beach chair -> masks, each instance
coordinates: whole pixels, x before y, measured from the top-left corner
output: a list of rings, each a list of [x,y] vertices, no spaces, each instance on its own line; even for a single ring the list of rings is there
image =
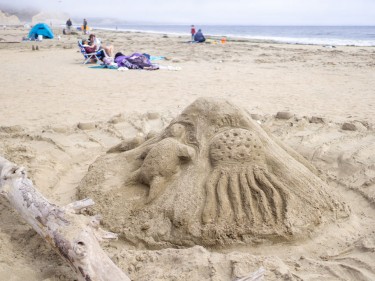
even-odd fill
[[[81,40],[79,40],[78,43],[78,45],[82,54],[84,57],[83,65],[84,64],[85,64],[91,60],[92,59],[100,60],[107,55],[103,49],[97,51],[93,53],[87,53],[83,45]]]

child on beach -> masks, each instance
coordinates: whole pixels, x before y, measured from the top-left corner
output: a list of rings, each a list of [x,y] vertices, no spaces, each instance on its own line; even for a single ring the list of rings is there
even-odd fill
[[[196,32],[194,25],[191,25],[191,41],[194,41],[194,36]]]
[[[94,45],[90,44],[88,40],[82,40],[82,46],[86,49],[84,50],[88,53],[95,53],[97,51],[97,47]]]

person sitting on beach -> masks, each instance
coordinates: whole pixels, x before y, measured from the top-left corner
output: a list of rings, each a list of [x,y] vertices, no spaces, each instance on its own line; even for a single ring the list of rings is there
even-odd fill
[[[194,37],[194,42],[196,42],[200,43],[205,42],[206,39],[205,38],[200,28],[195,34]]]
[[[99,59],[103,61],[104,58],[109,57],[103,49],[99,50],[98,51],[95,45],[93,46],[89,44],[88,40],[82,40],[82,45],[87,53],[89,54],[96,53],[96,55]],[[92,58],[91,62],[96,62],[96,59]]]
[[[120,52],[117,52],[115,56],[115,62],[118,66],[119,68],[121,67],[125,67],[129,69],[137,69],[152,70],[156,70],[160,67],[156,65],[151,63],[148,57],[144,55],[139,53],[135,53],[129,56],[126,56]]]
[[[89,45],[93,47],[95,46],[95,51],[104,50],[104,51],[109,57],[113,57],[114,53],[114,47],[113,45],[109,45],[103,46],[102,47],[101,42],[94,34],[90,34],[88,41]]]

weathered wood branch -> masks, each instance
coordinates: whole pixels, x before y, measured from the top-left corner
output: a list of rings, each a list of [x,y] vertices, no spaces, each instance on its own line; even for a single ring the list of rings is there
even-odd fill
[[[88,281],[130,281],[129,277],[118,268],[100,247],[99,241],[103,239],[110,239],[117,238],[116,234],[102,230],[99,226],[100,221],[98,216],[90,217],[79,214],[79,211],[94,204],[91,199],[86,199],[72,203],[64,207],[60,207],[51,203],[39,192],[34,187],[32,181],[28,178],[24,168],[16,165],[1,157],[0,158],[0,195],[5,197],[10,203],[10,204],[28,223],[39,234],[63,257],[76,272],[79,280]]]

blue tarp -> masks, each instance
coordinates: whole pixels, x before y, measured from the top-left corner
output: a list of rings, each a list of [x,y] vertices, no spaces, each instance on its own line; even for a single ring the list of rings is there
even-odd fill
[[[38,35],[42,35],[44,39],[45,38],[53,39],[54,37],[54,35],[52,31],[48,25],[43,23],[38,23],[33,27],[29,33],[29,38],[33,39],[37,39]]]

